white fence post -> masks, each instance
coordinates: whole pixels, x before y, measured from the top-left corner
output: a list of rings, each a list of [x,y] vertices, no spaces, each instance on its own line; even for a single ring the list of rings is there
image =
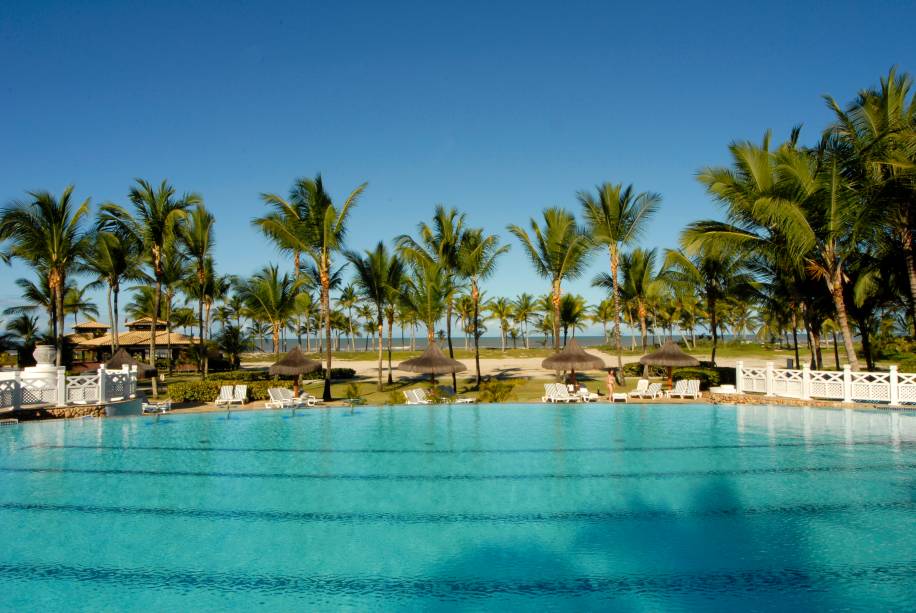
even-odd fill
[[[898,375],[898,367],[892,364],[889,368],[889,397],[890,405],[895,405],[899,404]]]
[[[774,364],[771,360],[766,363],[765,395],[770,396],[774,395]]]
[[[13,374],[13,379],[12,398],[11,400],[13,408],[17,410],[21,409],[22,401],[22,390],[21,371],[17,369]]]
[[[107,376],[104,364],[99,366],[98,373],[98,401],[100,404],[107,401]]]
[[[736,390],[739,395],[743,393],[743,361],[737,361],[735,369],[736,379]]]
[[[125,384],[127,388],[125,391],[127,398],[134,398],[136,394],[137,372],[137,366],[130,366],[124,365],[126,380]]]
[[[849,364],[843,366],[843,402],[850,403],[852,402],[852,374]]]
[[[65,367],[62,366],[57,368],[57,391],[56,406],[61,407],[66,406],[67,402],[67,392],[66,371]]]
[[[810,383],[811,373],[809,364],[805,363],[802,368],[801,396],[802,399],[810,399]]]

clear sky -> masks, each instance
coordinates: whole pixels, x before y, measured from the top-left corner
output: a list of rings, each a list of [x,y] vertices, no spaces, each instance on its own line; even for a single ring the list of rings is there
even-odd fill
[[[73,182],[80,198],[123,203],[132,178],[168,179],[181,191],[199,191],[216,217],[218,270],[245,275],[280,257],[249,223],[264,211],[259,192],[286,192],[295,176],[321,174],[338,200],[364,180],[370,185],[352,219],[349,247],[361,249],[415,228],[440,202],[467,212],[470,223],[501,234],[514,247],[487,288],[490,294],[545,293],[549,286],[535,275],[504,226],[526,221],[551,204],[578,210],[574,193],[603,181],[634,183],[637,189],[661,192],[665,202],[643,242],[648,246],[673,246],[684,223],[718,213],[694,178],[700,166],[725,163],[730,140],[759,138],[768,127],[780,138],[801,122],[811,140],[830,118],[821,96],[828,93],[845,102],[895,66],[916,72],[916,4],[905,2],[684,3],[390,2],[277,3],[255,2],[53,2],[10,1],[0,4],[0,203],[22,197],[27,189],[59,190]],[[16,265],[0,267],[0,307],[18,302],[14,279],[28,272]],[[600,254],[586,277],[566,287],[595,301],[600,297],[587,281],[608,264]]]

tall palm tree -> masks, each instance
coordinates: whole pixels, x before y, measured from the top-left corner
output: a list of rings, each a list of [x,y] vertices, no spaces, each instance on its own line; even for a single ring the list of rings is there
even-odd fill
[[[82,258],[88,248],[87,232],[84,226],[84,221],[89,211],[89,199],[77,204],[72,197],[74,187],[70,185],[57,197],[46,191],[28,192],[29,201],[16,201],[0,210],[0,243],[7,243],[7,250],[0,255],[5,260],[18,259],[24,261],[38,272],[46,275],[50,292],[53,297],[54,311],[52,332],[57,350],[56,366],[63,364],[64,297],[68,276],[79,272]]]
[[[206,376],[204,363],[206,358],[204,327],[204,305],[208,280],[208,265],[214,245],[214,233],[215,217],[200,203],[190,211],[184,224],[180,226],[178,234],[183,248],[191,263],[195,282],[197,286],[196,295],[198,299],[198,366],[202,377]],[[209,266],[212,272],[212,261]]]
[[[490,301],[486,307],[494,319],[498,320],[500,331],[501,351],[505,352],[510,319],[514,316],[514,309],[511,301],[503,296]]]
[[[480,308],[481,294],[479,286],[480,281],[489,278],[495,271],[497,259],[510,250],[508,245],[500,246],[498,235],[485,235],[483,229],[475,228],[466,231],[460,247],[457,260],[459,274],[470,281],[470,296],[473,304],[471,329],[473,334],[476,372],[476,386],[480,386],[481,374],[479,354],[480,322]]]
[[[579,192],[578,198],[583,208],[583,213],[593,241],[597,244],[607,246],[610,260],[611,290],[614,308],[614,328],[615,346],[617,354],[618,368],[623,368],[620,323],[620,302],[618,278],[619,259],[622,248],[632,246],[642,235],[650,218],[659,209],[662,197],[657,193],[647,192],[636,193],[633,185],[613,184],[605,182],[596,187],[596,196],[585,192]]]
[[[98,306],[87,297],[86,294],[89,288],[87,286],[77,287],[68,287],[64,296],[64,313],[72,313],[74,316],[74,326],[77,322],[79,313],[89,317],[98,317],[99,313]]]
[[[436,205],[432,225],[420,223],[418,227],[419,241],[408,235],[401,235],[396,238],[398,248],[403,257],[409,261],[424,259],[437,264],[445,272],[446,337],[450,358],[454,357],[451,329],[457,286],[455,282],[458,275],[459,261],[459,254],[464,236],[465,215],[454,209],[446,209],[442,204]],[[456,374],[452,373],[453,388],[457,389]]]
[[[534,296],[527,293],[521,293],[513,302],[513,317],[517,323],[522,325],[522,332],[524,339],[525,349],[530,349],[528,325],[534,316],[536,311]]]
[[[174,245],[177,237],[177,227],[185,218],[187,209],[201,202],[201,197],[193,192],[178,196],[176,190],[164,179],[157,188],[144,179],[137,179],[127,194],[133,208],[133,215],[124,208],[114,203],[102,204],[100,222],[101,229],[134,236],[142,246],[142,253],[148,259],[155,285],[153,311],[154,322],[160,311],[164,273],[164,259],[166,251]],[[150,333],[150,363],[156,365],[156,333]],[[157,379],[152,378],[152,392],[154,396],[158,394]]]
[[[122,281],[135,281],[144,278],[139,260],[139,244],[130,234],[119,234],[99,230],[93,237],[89,251],[85,258],[85,266],[87,271],[95,276],[95,280],[89,287],[105,286],[107,291],[106,301],[108,306],[112,355],[119,346],[118,324],[119,320],[119,295]]]
[[[295,304],[298,293],[297,282],[286,273],[281,276],[276,265],[271,264],[266,266],[252,276],[240,288],[240,293],[254,319],[269,322],[273,341],[273,349],[275,356],[279,358],[280,348],[280,331],[295,311]]]
[[[560,306],[563,280],[577,279],[584,272],[589,254],[593,245],[586,233],[578,225],[572,214],[560,208],[548,208],[543,211],[544,227],[539,226],[535,218],[530,220],[531,235],[524,229],[516,225],[509,225],[508,230],[519,239],[530,261],[539,275],[550,280],[553,309],[553,325],[554,349],[559,352]]]
[[[358,297],[356,289],[352,283],[345,286],[341,291],[337,301],[339,305],[347,311],[348,321],[348,344],[350,352],[355,350],[355,343],[352,312],[358,301]]]
[[[662,276],[666,280],[684,286],[697,288],[706,298],[706,308],[709,319],[709,328],[712,338],[711,364],[715,365],[719,336],[719,303],[729,295],[739,296],[748,294],[754,283],[752,276],[746,267],[743,259],[738,253],[699,247],[693,247],[694,256],[679,250],[666,250]]]
[[[560,322],[563,333],[563,344],[566,345],[568,332],[571,327],[574,339],[576,330],[584,330],[589,314],[589,309],[584,298],[582,296],[571,294],[565,294],[561,300],[560,318]]]
[[[399,286],[402,272],[402,266],[400,260],[390,255],[384,243],[380,241],[374,250],[367,250],[363,256],[354,252],[347,252],[346,256],[353,266],[356,274],[355,282],[361,294],[376,307],[376,321],[378,337],[378,376],[377,389],[383,391],[382,377],[384,308],[390,302],[391,290]]]
[[[367,183],[362,184],[352,191],[339,209],[325,190],[320,173],[315,179],[299,178],[295,182],[287,201],[270,194],[263,195],[264,201],[275,209],[274,213],[253,221],[282,251],[293,251],[297,275],[300,267],[299,258],[305,254],[313,260],[320,286],[320,302],[326,342],[326,363],[323,400],[331,401],[331,374],[332,351],[331,345],[330,296],[333,254],[342,249],[349,214],[367,187]]]
[[[653,249],[649,250],[637,248],[630,252],[622,254],[620,262],[623,275],[623,282],[620,288],[622,297],[626,300],[633,301],[640,327],[643,352],[647,351],[648,343],[648,317],[649,303],[662,288],[662,284],[656,273],[656,265],[657,251]],[[592,280],[592,285],[609,290],[613,288],[613,282],[608,273],[601,273]]]

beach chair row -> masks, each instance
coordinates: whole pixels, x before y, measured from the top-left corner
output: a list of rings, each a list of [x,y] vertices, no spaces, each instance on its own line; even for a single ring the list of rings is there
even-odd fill
[[[230,406],[233,404],[237,404],[241,405],[247,403],[247,385],[242,384],[240,385],[225,385],[221,386],[219,394],[215,401],[216,406]]]
[[[420,388],[408,390],[403,391],[406,400],[406,404],[411,405],[425,405],[432,404],[433,400],[429,396],[426,389]],[[461,404],[466,404],[473,403],[475,399],[457,397],[454,391],[451,387],[440,386],[439,391],[441,395],[448,403]]]
[[[589,391],[582,385],[577,392],[571,392],[565,384],[559,383],[544,384],[544,395],[541,402],[563,402],[567,403],[572,402],[596,402],[599,398],[598,394]]]
[[[289,388],[277,388],[268,388],[268,393],[270,400],[264,405],[268,408],[299,408],[304,406],[313,407],[322,403],[322,400],[306,392],[304,392],[296,397]]]

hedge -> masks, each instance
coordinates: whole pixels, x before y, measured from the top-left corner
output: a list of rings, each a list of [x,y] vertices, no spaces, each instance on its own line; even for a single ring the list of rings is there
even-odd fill
[[[282,380],[248,381],[236,381],[216,380],[198,381],[182,383],[175,383],[168,385],[168,394],[173,402],[213,402],[219,394],[221,386],[228,385],[242,384],[247,385],[247,400],[252,401],[269,399],[268,389],[277,387],[292,388],[293,382],[287,378]]]
[[[210,380],[229,382],[229,381],[238,382],[261,381],[273,380],[273,376],[269,374],[266,370],[237,370],[224,372],[213,373],[208,376]],[[356,375],[355,370],[351,368],[331,368],[331,378],[335,380],[350,379]],[[302,376],[303,380],[319,380],[324,379],[324,369],[306,374]]]
[[[700,380],[701,384],[701,389],[707,389],[712,386],[718,386],[720,383],[720,375],[717,369],[711,368],[693,367],[677,368],[673,372],[673,380],[692,379]]]

